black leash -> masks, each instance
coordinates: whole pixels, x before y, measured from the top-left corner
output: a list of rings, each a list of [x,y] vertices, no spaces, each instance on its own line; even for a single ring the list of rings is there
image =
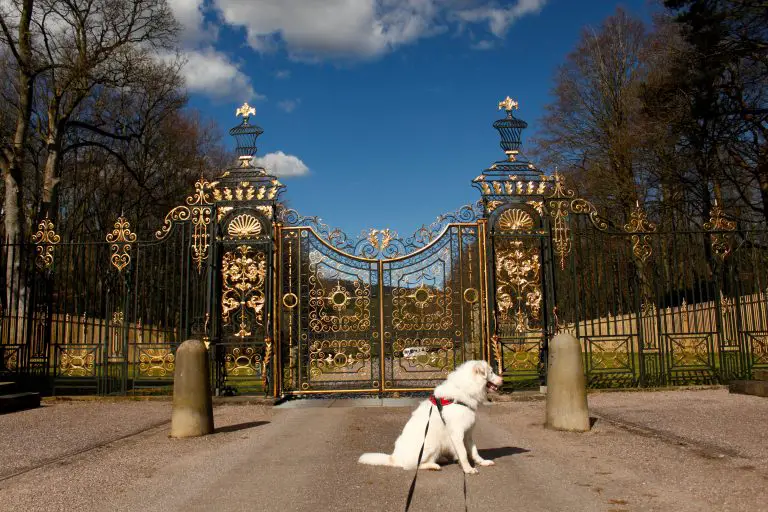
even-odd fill
[[[416,482],[426,442],[432,410],[433,407],[431,405],[429,412],[427,424],[425,429],[424,440],[418,456],[416,471],[409,490],[405,508],[405,512],[409,511],[415,489]],[[462,472],[464,480],[463,487],[464,496],[465,512],[468,512],[468,505],[467,488],[466,473]],[[440,399],[437,399],[434,403],[438,410],[440,418],[446,428],[447,424],[442,414],[443,406]],[[456,453],[456,448],[454,445],[454,450]],[[453,441],[451,438],[451,442],[453,445]]]
[[[415,489],[416,482],[426,441],[432,411],[432,407],[430,407],[429,414],[424,436],[424,441],[420,450],[417,463],[416,471],[413,478],[408,494],[405,508],[405,512],[409,512],[408,511],[410,507]]]

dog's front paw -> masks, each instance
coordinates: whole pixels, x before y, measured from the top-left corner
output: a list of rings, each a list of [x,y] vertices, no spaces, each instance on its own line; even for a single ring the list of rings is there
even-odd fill
[[[481,466],[491,466],[495,465],[495,462],[491,460],[483,460],[479,462],[480,467]]]
[[[476,468],[471,467],[464,469],[464,471],[467,474],[478,474],[479,472],[480,471]]]

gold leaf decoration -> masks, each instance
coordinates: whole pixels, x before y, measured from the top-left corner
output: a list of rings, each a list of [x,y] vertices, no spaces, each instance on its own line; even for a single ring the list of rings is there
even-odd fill
[[[133,243],[137,241],[137,235],[131,231],[129,222],[121,215],[115,223],[113,231],[106,235],[106,241],[111,244],[111,249],[112,253],[111,260],[113,266],[121,273],[130,263],[131,259],[130,253]]]

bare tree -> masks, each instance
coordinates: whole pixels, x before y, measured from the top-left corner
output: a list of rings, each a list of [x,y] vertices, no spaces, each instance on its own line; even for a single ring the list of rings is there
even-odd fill
[[[91,120],[99,116],[98,107],[109,108],[109,105],[88,104],[86,100],[104,88],[117,89],[131,87],[156,65],[165,70],[162,63],[155,63],[157,51],[168,52],[173,50],[178,29],[170,8],[164,0],[38,0],[37,15],[33,18],[34,32],[40,36],[43,57],[49,66],[41,78],[48,93],[45,115],[44,135],[47,152],[42,191],[42,208],[52,219],[57,215],[56,192],[60,178],[60,162],[68,130],[90,131],[100,138],[109,137],[123,141],[132,135],[123,132],[119,123],[112,127],[98,126]]]
[[[616,13],[605,20],[598,29],[586,28],[576,49],[570,54],[557,72],[553,94],[556,100],[546,108],[542,131],[536,141],[537,149],[545,164],[561,166],[573,173],[596,201],[627,215],[639,196],[637,191],[644,187],[636,162],[639,145],[634,129],[640,106],[637,100],[637,88],[644,71],[639,55],[647,37],[643,23],[631,17],[619,8]]]

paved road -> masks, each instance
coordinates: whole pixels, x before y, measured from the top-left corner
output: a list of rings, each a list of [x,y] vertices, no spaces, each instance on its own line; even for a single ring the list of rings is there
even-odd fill
[[[59,451],[53,463],[41,458],[17,461],[12,472],[0,464],[0,510],[159,511],[257,510],[262,511],[402,511],[412,473],[397,469],[357,465],[356,460],[362,451],[388,451],[412,409],[401,407],[317,407],[282,409],[248,406],[223,406],[216,409],[217,434],[201,438],[175,441],[167,437],[168,425],[154,426],[144,419],[143,432],[98,446],[69,457]],[[542,429],[543,403],[503,403],[485,408],[475,435],[484,457],[496,459],[497,465],[468,478],[469,510],[586,511],[672,510],[677,511],[726,510],[768,510],[763,490],[768,484],[768,451],[764,437],[750,440],[753,425],[761,424],[768,413],[768,401],[713,391],[686,393],[616,393],[590,396],[592,412],[602,417],[590,433],[579,435]],[[437,472],[421,472],[412,511],[463,511],[462,473],[456,464]],[[710,413],[694,418],[697,430],[718,430],[702,441],[694,429],[679,427],[692,416],[690,410],[678,423],[667,420],[676,415],[671,403],[704,403]],[[23,414],[38,414],[40,418],[73,413],[67,407],[82,407],[81,414],[96,404],[78,406],[62,404]],[[14,422],[0,416],[0,437],[7,441]],[[110,416],[102,404],[94,420],[108,426]],[[39,443],[60,447],[68,438],[44,439]],[[57,430],[51,424],[39,427],[41,437]],[[726,404],[740,407],[742,418],[734,418]],[[146,404],[155,415],[158,409],[170,405]],[[115,413],[127,404],[114,404]],[[25,468],[35,468],[11,477]]]

